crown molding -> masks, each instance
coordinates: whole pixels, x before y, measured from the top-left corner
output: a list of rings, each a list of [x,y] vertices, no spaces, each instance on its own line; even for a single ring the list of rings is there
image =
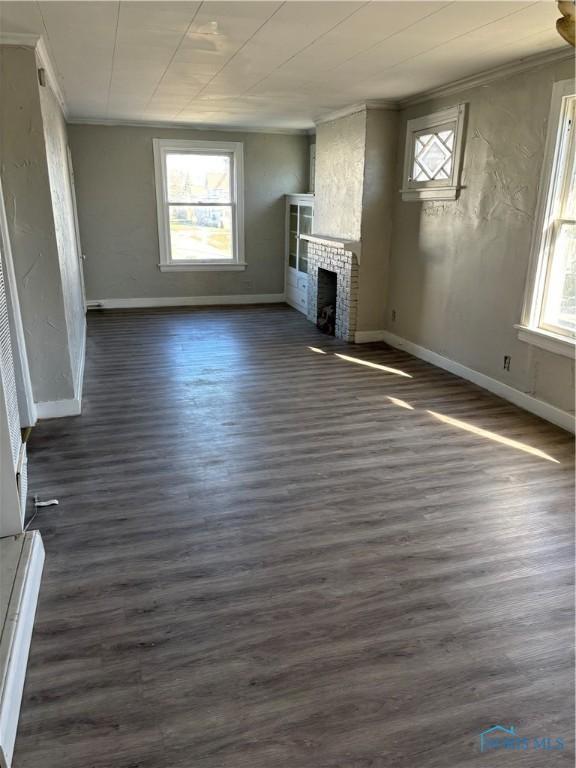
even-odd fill
[[[315,126],[370,109],[396,110],[403,109],[436,98],[454,95],[462,91],[489,84],[494,81],[549,64],[575,58],[572,48],[563,47],[519,59],[443,85],[402,99],[392,100],[370,100],[354,104],[321,116],[315,120]]]
[[[32,33],[6,33],[0,35],[0,45],[27,47],[34,49],[38,65],[45,70],[48,83],[59,103],[65,118],[68,118],[68,108],[60,84],[57,73],[50,55],[44,38],[40,35]]]
[[[381,99],[383,100],[368,100],[361,102],[330,112],[315,119],[316,126],[346,117],[356,113],[371,110],[382,110],[393,111],[399,109],[399,101]]]
[[[177,122],[136,120],[125,120],[109,118],[97,118],[67,117],[67,123],[74,125],[88,125],[108,127],[130,127],[204,131],[217,132],[254,133],[288,135],[308,135],[312,129],[304,128],[296,128],[292,129],[272,127],[254,127],[193,123],[181,121]]]
[[[574,58],[574,51],[569,48],[561,48],[522,58],[446,84],[406,98],[399,101],[399,107],[403,109],[407,107],[433,99],[453,95],[462,91],[486,85],[494,81],[501,79],[548,64],[555,63]]]
[[[0,33],[0,45],[6,45],[30,47],[35,48],[41,36],[34,33]]]

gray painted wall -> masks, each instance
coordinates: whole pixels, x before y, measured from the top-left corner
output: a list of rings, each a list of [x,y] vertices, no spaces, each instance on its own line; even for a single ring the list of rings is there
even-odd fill
[[[354,241],[360,240],[361,228],[366,132],[366,110],[362,111],[319,125],[316,131],[315,216],[314,225],[315,233],[333,237],[340,237]]]
[[[392,231],[392,212],[397,190],[395,186],[396,155],[398,135],[398,112],[368,108],[366,115],[366,134],[361,227],[361,256],[357,331],[379,330],[385,327],[385,304],[381,298],[386,295],[388,278],[390,250]]]
[[[34,50],[30,48],[0,45],[0,164],[8,225],[27,347],[34,397],[37,403],[74,398],[74,377],[69,345],[67,321],[58,247],[53,214],[51,190]]]
[[[398,128],[398,112],[368,108],[320,125],[317,129],[316,154],[316,174],[315,233],[361,242],[357,331],[382,330],[385,322],[385,304],[382,297],[386,296],[392,223]]]
[[[81,386],[80,376],[83,365],[85,330],[85,321],[84,298],[82,294],[82,279],[80,273],[80,255],[78,254],[71,183],[69,170],[67,129],[60,106],[52,90],[47,86],[39,89],[50,184],[55,231],[59,257],[60,271],[69,347],[74,384],[74,390],[77,395]]]
[[[293,135],[223,132],[124,126],[70,125],[68,129],[74,167],[82,246],[87,258],[85,265],[86,294],[88,299],[220,296],[243,294],[277,294],[284,292],[284,262],[285,194],[306,191],[308,187],[308,138],[304,135]],[[152,138],[201,139],[244,142],[245,180],[245,253],[248,266],[244,272],[160,272]]]
[[[406,120],[458,102],[468,102],[468,118],[465,142],[462,182],[465,187],[455,202],[404,202],[396,195],[386,327],[392,332],[567,411],[574,411],[574,361],[518,341],[514,324],[520,320],[552,86],[555,81],[573,77],[573,64],[568,61],[522,73],[448,98],[431,100],[402,112],[396,186],[400,190]],[[511,371],[503,371],[503,355],[511,355]],[[391,311],[396,310],[396,322],[392,322]]]

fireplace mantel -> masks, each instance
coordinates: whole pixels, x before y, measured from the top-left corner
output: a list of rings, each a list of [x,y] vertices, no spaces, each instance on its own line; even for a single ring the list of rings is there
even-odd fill
[[[337,238],[320,234],[301,234],[300,238],[315,244],[328,246],[345,250],[351,252],[356,256],[358,263],[360,263],[361,247],[361,241],[353,241],[342,238]]]

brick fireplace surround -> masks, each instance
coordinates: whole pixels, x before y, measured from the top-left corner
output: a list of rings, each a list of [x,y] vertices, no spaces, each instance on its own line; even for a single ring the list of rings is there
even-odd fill
[[[317,301],[318,297],[318,272],[320,268],[337,273],[337,286],[335,336],[343,340],[354,342],[357,320],[359,277],[359,264],[358,260],[359,244],[342,240],[314,235],[301,235],[302,238],[308,241],[308,306],[307,319],[316,324],[318,311]]]

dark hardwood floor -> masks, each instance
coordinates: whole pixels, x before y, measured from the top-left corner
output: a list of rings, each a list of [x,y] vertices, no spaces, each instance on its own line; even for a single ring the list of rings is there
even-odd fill
[[[14,763],[15,768],[433,768],[573,766],[574,692],[573,642],[574,504],[572,440],[568,434],[462,380],[383,344],[355,346],[322,336],[300,314],[285,307],[90,312],[83,416],[40,424],[30,443],[30,493],[59,498],[61,506],[42,510],[34,523],[43,533],[47,556]],[[480,753],[479,732],[494,724],[515,725],[517,736],[563,738],[565,750]],[[361,365],[334,352],[409,374]]]

